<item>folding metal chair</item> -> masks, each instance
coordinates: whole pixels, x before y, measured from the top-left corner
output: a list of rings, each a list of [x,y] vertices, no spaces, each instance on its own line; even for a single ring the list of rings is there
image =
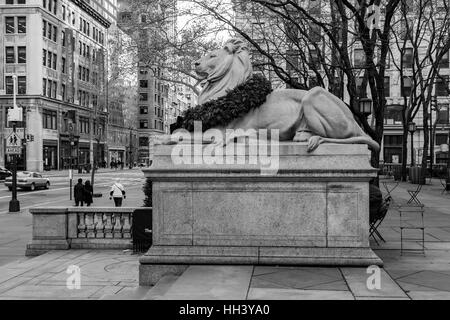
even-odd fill
[[[450,185],[446,182],[448,181],[446,172],[445,174],[440,175],[440,182],[443,188],[441,194],[444,194],[446,192],[450,192]]]
[[[379,245],[379,243],[376,237],[378,237],[381,241],[386,242],[385,240],[377,229],[384,219],[385,218],[389,208],[390,203],[393,199],[389,196],[384,199],[382,204],[381,206],[375,215],[371,216],[370,217],[370,221],[369,236],[373,238],[375,242]]]
[[[417,205],[422,205],[422,204],[418,198],[418,194],[420,193],[422,186],[423,185],[419,183],[416,189],[414,190],[407,190],[407,191],[411,197],[408,201],[407,204],[409,204],[413,203]]]
[[[415,252],[421,253],[425,255],[425,250],[424,241],[425,235],[424,228],[425,230],[424,219],[424,205],[414,205],[410,206],[400,206],[398,210],[399,210],[400,223],[401,245],[401,256],[404,251]],[[404,242],[420,243],[420,249],[412,248],[405,248]],[[418,237],[417,232],[415,233],[416,237],[411,237],[410,233],[414,233],[414,231],[418,231]],[[405,233],[409,233],[408,235]]]

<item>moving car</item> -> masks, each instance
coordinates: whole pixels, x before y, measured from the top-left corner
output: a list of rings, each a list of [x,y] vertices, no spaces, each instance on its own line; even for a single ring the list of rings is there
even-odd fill
[[[41,174],[33,172],[27,171],[23,171],[21,172],[17,172],[17,188],[28,189],[33,191],[37,188],[41,187],[42,188],[49,189],[50,185],[50,182],[48,178],[44,178]],[[5,187],[6,185],[11,192],[12,189],[12,177],[5,178]]]
[[[3,167],[0,167],[0,180],[4,180],[7,177],[11,176],[12,174],[10,171]]]

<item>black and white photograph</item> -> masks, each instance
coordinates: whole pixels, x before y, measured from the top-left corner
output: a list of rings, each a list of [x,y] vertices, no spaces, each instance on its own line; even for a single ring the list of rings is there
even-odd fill
[[[305,300],[450,300],[450,0],[0,0],[0,300],[64,300],[149,301],[156,308],[161,300],[171,303],[165,306],[165,319],[276,319],[283,303],[295,310]]]

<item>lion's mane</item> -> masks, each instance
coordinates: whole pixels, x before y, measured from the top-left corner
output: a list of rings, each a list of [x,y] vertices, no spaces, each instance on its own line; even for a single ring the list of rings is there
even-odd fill
[[[227,94],[227,92],[247,81],[252,76],[252,67],[247,47],[241,39],[230,39],[225,44],[223,50],[226,50],[229,54],[233,55],[232,59],[225,61],[225,60],[207,77],[206,82],[198,99],[199,104],[202,104],[210,100],[218,98]]]

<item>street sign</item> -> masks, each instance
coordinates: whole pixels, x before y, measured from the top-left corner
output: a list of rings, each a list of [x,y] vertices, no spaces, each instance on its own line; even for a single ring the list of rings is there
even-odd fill
[[[7,138],[6,139],[6,147],[21,147],[22,138],[15,132],[11,132]]]
[[[11,147],[6,146],[6,154],[11,155],[21,155],[22,153],[22,147],[19,146]]]

